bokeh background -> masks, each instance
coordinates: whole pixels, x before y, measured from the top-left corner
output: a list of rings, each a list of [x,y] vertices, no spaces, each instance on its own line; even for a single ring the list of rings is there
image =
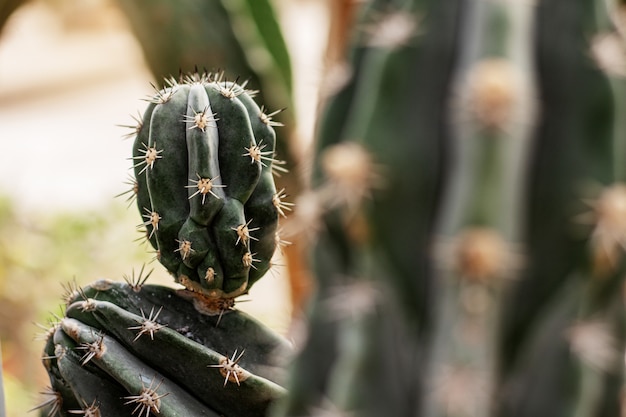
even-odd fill
[[[139,270],[144,263],[155,270],[150,282],[174,283],[158,263],[151,263],[150,248],[136,242],[140,217],[134,206],[128,207],[124,197],[114,197],[128,189],[129,159],[132,140],[122,138],[129,130],[121,126],[134,124],[132,116],[143,110],[145,103],[141,100],[153,92],[150,82],[156,82],[125,16],[113,0],[31,0],[22,5],[10,16],[0,35],[0,265],[0,336],[8,417],[23,416],[40,401],[37,394],[49,382],[39,359],[43,341],[37,337],[61,309],[63,285],[75,281],[79,286],[103,277],[118,280]],[[296,134],[304,150],[310,144],[327,29],[327,5],[325,0],[275,0],[275,5],[291,57],[294,80],[294,114]],[[253,287],[248,302],[238,304],[277,331],[287,333],[291,318],[288,275],[278,268]]]

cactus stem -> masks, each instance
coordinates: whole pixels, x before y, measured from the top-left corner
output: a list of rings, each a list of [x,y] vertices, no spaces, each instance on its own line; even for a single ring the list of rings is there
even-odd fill
[[[163,382],[163,379],[155,386],[156,379],[154,376],[149,384],[146,388],[143,379],[140,375],[142,382],[142,388],[139,394],[124,397],[124,399],[128,400],[124,405],[137,404],[132,413],[133,415],[139,410],[139,416],[144,415],[148,417],[151,412],[157,415],[161,414],[160,413],[161,399],[170,393],[159,394],[157,392]]]
[[[145,263],[141,268],[141,269],[137,276],[135,274],[135,270],[133,269],[130,277],[126,274],[123,275],[123,278],[125,281],[134,292],[139,292],[154,270],[147,271],[149,272],[144,276]]]
[[[138,227],[147,226],[153,226],[148,237],[149,239],[152,238],[155,233],[158,229],[159,221],[163,218],[156,212],[144,207],[145,214],[142,215],[142,217],[146,218],[146,221],[139,225]]]
[[[99,359],[106,353],[106,347],[104,343],[104,335],[100,333],[97,335],[97,339],[90,343],[86,342],[82,343],[75,348],[78,350],[83,350],[87,352],[81,357],[81,366],[87,364],[90,360],[94,358]]]
[[[239,386],[241,382],[245,380],[247,376],[245,371],[238,364],[245,352],[245,348],[237,356],[238,351],[236,349],[231,358],[225,357],[221,359],[219,365],[207,365],[210,367],[215,368],[219,368],[220,373],[225,377],[224,388],[228,382],[235,382]]]
[[[143,321],[140,326],[132,326],[127,328],[130,330],[140,330],[137,335],[133,341],[138,340],[142,335],[146,334],[150,335],[151,340],[154,340],[154,333],[166,326],[155,322],[162,310],[163,306],[161,306],[155,314],[153,306],[147,318],[142,310],[140,309]]]
[[[284,124],[280,122],[275,121],[271,118],[285,110],[286,110],[286,108],[282,108],[271,113],[266,113],[266,110],[264,106],[259,107],[261,112],[260,111],[259,117],[261,121],[265,124],[269,126],[276,127],[280,127],[284,126]]]
[[[208,105],[200,112],[193,111],[195,116],[183,115],[183,122],[188,123],[192,123],[194,124],[187,128],[189,130],[197,128],[204,132],[206,127],[216,127],[218,126],[214,123],[216,114],[207,113],[209,107]],[[209,116],[212,116],[210,120]]]
[[[66,347],[60,344],[55,344],[54,349],[54,355],[47,356],[42,359],[54,359],[58,360],[63,358],[67,351]],[[76,330],[70,328],[67,330]]]
[[[209,194],[213,195],[215,198],[220,199],[220,197],[212,191],[214,187],[217,188],[224,188],[227,186],[222,184],[215,184],[214,181],[218,179],[219,175],[213,178],[203,178],[198,174],[196,174],[199,180],[189,179],[193,184],[185,186],[187,188],[197,188],[198,190],[187,198],[190,199],[197,195],[202,195],[202,204],[205,204],[206,195]]]
[[[145,167],[139,172],[139,176],[140,175],[145,172],[148,168],[152,169],[156,160],[162,158],[162,155],[160,155],[164,150],[156,150],[156,142],[154,147],[150,147],[143,143],[142,144],[145,149],[143,149],[144,155],[133,157],[130,159],[140,159],[142,160],[132,167],[135,168],[145,164]]]
[[[82,287],[76,286],[75,290],[67,296],[67,301],[66,305],[68,306],[72,303],[76,301],[82,301],[81,310],[84,312],[89,312],[94,310],[95,308],[94,300],[87,296]]]
[[[99,408],[99,404],[97,404],[97,399],[94,399],[90,405],[83,400],[80,401],[83,403],[83,410],[68,410],[68,413],[73,414],[80,414],[86,417],[102,417]]]
[[[246,223],[230,229],[235,230],[238,236],[235,246],[241,242],[244,246],[248,247],[250,240],[258,241],[258,239],[250,235],[250,232],[256,231],[260,229],[259,227],[253,228],[248,227],[253,220],[252,218]]]
[[[180,252],[183,260],[186,260],[189,255],[196,251],[191,247],[192,243],[192,242],[182,239],[184,240],[178,240],[178,239],[175,241],[179,243],[179,248],[174,251],[175,252]]]
[[[230,298],[228,299],[220,299],[220,302],[218,302],[219,308],[219,313],[218,318],[215,325],[216,329],[219,325],[224,314],[225,313],[234,309],[234,299]]]
[[[291,206],[294,206],[294,203],[285,202],[281,200],[286,198],[287,194],[285,193],[285,189],[283,188],[274,195],[272,199],[273,204],[281,216],[286,217],[285,210],[290,211],[292,210]]]
[[[58,414],[60,414],[63,401],[62,396],[60,392],[54,390],[51,386],[48,386],[43,389],[45,390],[38,392],[43,398],[40,403],[28,411],[29,412],[48,408],[47,417],[53,417]]]

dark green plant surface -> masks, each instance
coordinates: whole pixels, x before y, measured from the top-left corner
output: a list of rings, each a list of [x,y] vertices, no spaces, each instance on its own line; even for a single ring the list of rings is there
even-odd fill
[[[50,403],[44,406],[42,414],[51,413],[56,407],[62,415],[98,410],[103,415],[120,415],[215,416],[263,416],[270,403],[284,396],[285,390],[278,384],[283,378],[284,361],[291,349],[290,344],[246,314],[235,310],[225,310],[214,314],[200,313],[197,298],[185,290],[176,290],[162,286],[144,284],[146,276],[123,283],[102,280],[81,288],[71,288],[68,293],[65,317],[52,327],[44,356],[44,364],[50,376],[52,392]]]
[[[307,338],[290,371],[289,394],[274,411],[275,416],[347,415],[352,416],[621,416],[625,334],[623,287],[626,191],[624,184],[624,128],[618,114],[623,111],[624,44],[617,9],[607,9],[605,2],[548,0],[537,2],[463,1],[372,1],[363,6],[353,36],[347,82],[327,100],[320,119],[315,177],[306,224],[318,224],[314,266],[319,286],[309,311]]]
[[[274,184],[275,122],[250,98],[253,93],[236,84],[222,80],[223,74],[201,74],[195,73],[179,81],[169,79],[168,86],[156,93],[138,126],[133,152],[137,206],[145,220],[146,236],[157,253],[156,257],[177,280],[188,289],[223,303],[229,303],[236,297],[248,292],[249,288],[268,271],[278,242],[278,217],[286,206]]]

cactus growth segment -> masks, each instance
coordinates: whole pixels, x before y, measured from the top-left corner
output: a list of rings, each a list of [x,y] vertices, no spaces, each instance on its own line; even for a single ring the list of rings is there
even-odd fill
[[[291,348],[288,342],[267,329],[246,314],[234,310],[222,315],[200,315],[191,302],[175,290],[161,286],[147,285],[137,281],[124,283],[102,280],[83,288],[68,291],[66,315],[50,330],[44,354],[44,364],[51,380],[48,400],[41,405],[43,415],[67,415],[92,412],[84,415],[121,416],[139,415],[186,416],[259,416],[264,414],[271,403],[284,396],[285,390],[276,383],[281,381],[285,358]]]
[[[157,92],[145,113],[133,147],[133,155],[138,207],[143,217],[148,239],[157,252],[157,258],[177,280],[188,289],[214,299],[231,299],[245,293],[269,269],[277,243],[277,224],[279,215],[286,206],[274,184],[272,171],[277,168],[274,158],[275,134],[273,126],[279,125],[252,100],[252,93],[239,84],[220,80],[221,76],[195,73],[178,82],[170,79],[165,88]]]

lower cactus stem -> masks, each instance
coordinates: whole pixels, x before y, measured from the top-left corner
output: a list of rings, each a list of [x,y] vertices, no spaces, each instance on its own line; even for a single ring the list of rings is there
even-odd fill
[[[100,409],[101,415],[125,415],[194,416],[262,416],[274,401],[283,397],[287,391],[278,384],[283,378],[281,370],[291,348],[289,343],[230,305],[219,316],[201,314],[189,300],[189,293],[184,290],[182,298],[175,289],[151,285],[132,285],[102,280],[69,294],[66,315],[50,333],[44,360],[51,378],[54,395],[60,399],[58,404],[42,403],[41,410],[50,412],[53,408],[69,413],[77,409],[93,413]]]

